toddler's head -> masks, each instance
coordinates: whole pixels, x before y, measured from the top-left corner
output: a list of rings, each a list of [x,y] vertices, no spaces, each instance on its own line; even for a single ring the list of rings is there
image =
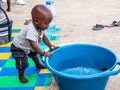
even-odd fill
[[[38,4],[40,5],[36,5],[35,8],[34,6],[31,12],[32,16],[32,20],[34,25],[37,30],[44,30],[48,28],[50,23],[53,18],[53,16],[50,10],[44,5]]]

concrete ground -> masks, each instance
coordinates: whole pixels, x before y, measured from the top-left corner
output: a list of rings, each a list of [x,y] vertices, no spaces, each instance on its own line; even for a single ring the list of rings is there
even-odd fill
[[[56,44],[65,43],[93,43],[101,45],[106,47],[114,51],[119,58],[120,60],[120,27],[113,27],[109,28],[105,27],[104,29],[96,31],[93,31],[92,28],[94,25],[99,24],[107,25],[111,24],[114,20],[119,21],[120,19],[120,1],[118,0],[54,0],[55,4],[55,9],[57,13],[57,25],[61,27],[63,29],[60,34],[61,38]],[[31,18],[30,12],[33,6],[40,3],[44,3],[45,0],[24,0],[28,3],[25,5],[16,5],[14,2],[14,0],[11,0],[11,12],[7,12],[8,16],[13,19],[14,23],[12,24],[15,26],[23,26],[25,21],[25,19],[27,19]],[[120,90],[120,74],[114,76],[110,76],[110,78],[106,87],[106,90]],[[57,90],[54,84],[53,84],[51,90]],[[3,8],[7,9],[6,8],[6,3],[3,3]]]

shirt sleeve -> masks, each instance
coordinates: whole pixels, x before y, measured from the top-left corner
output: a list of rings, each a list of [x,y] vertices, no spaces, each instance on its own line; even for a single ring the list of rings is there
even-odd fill
[[[37,36],[35,31],[31,29],[29,29],[26,34],[26,39],[33,40],[31,41],[36,41],[37,40]]]

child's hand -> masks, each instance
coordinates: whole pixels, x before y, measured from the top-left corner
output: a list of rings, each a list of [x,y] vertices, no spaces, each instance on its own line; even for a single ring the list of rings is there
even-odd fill
[[[45,51],[44,56],[52,57],[52,53],[50,52],[46,52]]]

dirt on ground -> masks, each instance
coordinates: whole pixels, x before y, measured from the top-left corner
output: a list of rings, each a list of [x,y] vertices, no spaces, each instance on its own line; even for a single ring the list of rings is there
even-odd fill
[[[120,27],[106,27],[100,30],[92,30],[92,27],[97,24],[107,25],[112,24],[113,21],[119,21],[120,19],[120,1],[118,0],[54,0],[54,6],[57,13],[56,18],[57,16],[56,22],[57,20],[57,26],[62,28],[62,30],[60,34],[61,38],[56,44],[67,43],[92,43],[96,44],[101,45],[110,49],[114,51],[119,58],[120,61]],[[44,0],[24,0],[28,3],[25,5],[16,5],[14,0],[11,0],[11,12],[7,12],[8,16],[13,20],[13,25],[16,26],[22,26],[24,25],[25,19],[30,19],[31,17],[31,11],[32,7],[40,3],[42,4],[46,1]],[[117,75],[111,76],[110,77],[108,83],[106,87],[106,90],[120,90],[120,74]],[[52,83],[52,85],[51,90],[56,90],[58,89],[54,83]],[[6,9],[6,3],[3,3],[3,8]]]

